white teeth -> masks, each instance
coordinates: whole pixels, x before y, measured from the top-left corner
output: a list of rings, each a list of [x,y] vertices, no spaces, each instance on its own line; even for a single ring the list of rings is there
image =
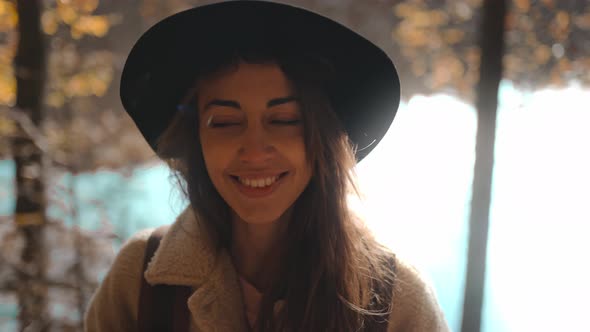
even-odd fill
[[[267,186],[269,186],[275,182],[278,178],[278,176],[274,176],[274,177],[261,178],[255,179],[251,179],[239,177],[239,181],[243,184],[250,187],[259,188]]]

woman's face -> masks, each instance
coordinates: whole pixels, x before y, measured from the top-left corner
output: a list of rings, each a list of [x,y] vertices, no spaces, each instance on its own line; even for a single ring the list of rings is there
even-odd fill
[[[249,223],[268,223],[276,221],[291,207],[310,181],[312,171],[305,154],[303,122],[299,103],[290,82],[279,67],[274,64],[255,64],[239,63],[236,69],[227,70],[206,80],[201,81],[198,86],[199,134],[204,159],[209,176],[219,193],[239,218]]]

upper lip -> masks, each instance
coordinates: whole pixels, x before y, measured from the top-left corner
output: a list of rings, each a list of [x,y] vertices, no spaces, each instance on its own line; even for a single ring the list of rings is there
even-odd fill
[[[232,172],[228,174],[231,176],[243,178],[263,178],[279,176],[288,171],[253,171],[251,172]]]

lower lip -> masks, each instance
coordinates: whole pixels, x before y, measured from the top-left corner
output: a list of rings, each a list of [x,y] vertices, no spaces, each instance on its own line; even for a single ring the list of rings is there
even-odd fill
[[[232,177],[231,179],[236,185],[239,191],[244,195],[251,198],[260,198],[268,196],[274,192],[278,186],[282,183],[284,179],[288,174],[287,173],[280,176],[275,182],[268,186],[262,187],[255,187],[247,186],[243,184],[238,180]]]

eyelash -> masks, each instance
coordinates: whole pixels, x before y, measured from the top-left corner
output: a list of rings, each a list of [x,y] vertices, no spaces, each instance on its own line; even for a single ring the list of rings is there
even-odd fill
[[[289,126],[290,125],[296,125],[300,123],[302,121],[298,119],[294,119],[292,120],[272,120],[271,123],[273,124]]]
[[[297,125],[301,123],[301,120],[297,119],[293,119],[295,120],[273,120],[272,119],[271,124],[282,126],[293,126]],[[214,122],[210,124],[211,129],[212,128],[228,128],[226,127],[236,126],[242,124],[239,122],[224,122],[214,123]]]
[[[238,125],[241,123],[211,123],[209,126],[209,127],[214,128],[224,128],[236,125]]]

